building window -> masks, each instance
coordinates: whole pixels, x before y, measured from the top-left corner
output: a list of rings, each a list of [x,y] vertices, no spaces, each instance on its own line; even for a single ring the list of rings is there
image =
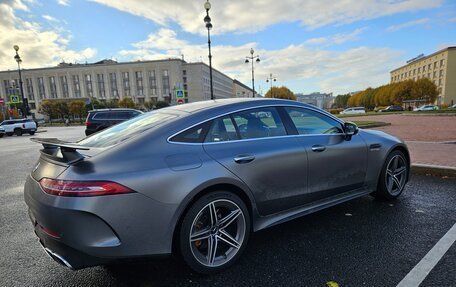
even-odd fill
[[[144,96],[143,81],[143,75],[142,71],[137,71],[135,72],[136,80],[136,85],[137,95],[140,96]]]
[[[111,98],[118,99],[119,95],[118,93],[117,80],[117,74],[115,73],[110,73],[109,75],[110,79],[111,93]]]
[[[156,80],[155,71],[149,71],[149,84],[151,91],[152,96],[157,94],[157,89]]]
[[[86,88],[87,96],[91,98],[93,97],[93,91],[92,80],[92,76],[90,74],[86,74],[85,76]]]
[[[430,80],[431,78],[431,73],[428,73],[427,76]]]
[[[411,74],[412,71],[409,71],[408,75],[410,78]]]
[[[443,83],[442,78],[440,78],[438,84],[440,86],[442,86],[442,81]]]
[[[419,67],[418,70],[418,74],[421,73],[421,67]]]
[[[445,60],[443,59],[441,60],[440,61],[440,67],[443,67],[445,62]]]
[[[104,74],[97,74],[97,78],[98,94],[101,99],[105,99],[106,97],[105,87],[104,78]]]
[[[162,79],[163,85],[163,96],[167,96],[166,97],[170,96],[170,90],[169,75],[168,70],[163,70],[163,75]]]
[[[444,69],[440,70],[439,75],[439,77],[443,77],[443,70]]]
[[[426,65],[424,65],[423,68],[423,74],[426,70]]]
[[[125,97],[129,97],[131,96],[130,87],[129,72],[123,72],[122,75],[123,79],[124,95]]]
[[[433,74],[433,75],[434,80],[437,76],[437,71],[434,71]]]
[[[431,69],[431,64],[428,64],[428,71],[432,70]]]
[[[413,70],[413,75],[416,75],[416,69]]]
[[[183,74],[185,77],[186,73],[186,70],[183,70]]]
[[[435,63],[434,61],[434,69],[437,68],[437,62],[438,64],[437,60]]]
[[[44,78],[43,77],[39,77],[37,78],[38,82],[38,86],[39,98],[41,99],[45,99],[46,97],[45,93],[45,89]]]
[[[72,76],[73,82],[74,95],[76,98],[80,98],[81,96],[81,90],[80,86],[79,75],[74,75]]]
[[[27,77],[26,82],[27,97],[29,100],[33,100],[35,99],[34,96],[33,86],[32,79]]]
[[[55,78],[56,77],[52,76],[50,77],[49,78],[50,93],[50,97],[53,98],[57,98],[57,92]]]
[[[60,76],[60,80],[63,96],[64,98],[68,98],[69,96],[69,92],[67,78],[66,76]]]

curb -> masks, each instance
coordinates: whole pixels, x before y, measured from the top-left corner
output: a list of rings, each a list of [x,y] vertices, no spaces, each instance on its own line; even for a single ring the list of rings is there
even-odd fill
[[[390,126],[392,124],[390,123],[380,122],[378,123],[368,124],[364,125],[360,125],[359,128],[364,128],[362,129],[369,128],[373,128],[386,126]]]
[[[437,165],[417,164],[412,164],[411,169],[411,173],[419,175],[430,175],[442,177],[452,177],[456,178],[456,167],[441,166]]]

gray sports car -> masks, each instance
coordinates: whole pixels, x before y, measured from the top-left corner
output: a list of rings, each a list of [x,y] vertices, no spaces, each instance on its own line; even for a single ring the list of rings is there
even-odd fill
[[[25,199],[35,231],[47,253],[58,262],[73,269],[119,262],[123,259],[179,253],[191,268],[201,273],[213,273],[227,268],[239,258],[246,247],[250,233],[368,194],[387,200],[393,200],[401,194],[409,177],[410,158],[406,145],[397,138],[379,131],[359,130],[355,124],[343,121],[318,108],[292,101],[268,99],[227,99],[179,105],[147,113],[73,143],[53,139],[33,138],[35,142],[42,144],[41,157],[25,183]]]

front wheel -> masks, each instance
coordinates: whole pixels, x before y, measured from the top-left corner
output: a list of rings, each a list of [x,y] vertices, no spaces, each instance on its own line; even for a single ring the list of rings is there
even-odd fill
[[[179,236],[181,253],[184,260],[190,267],[197,272],[204,274],[211,274],[224,270],[233,264],[241,255],[247,244],[250,233],[250,215],[243,201],[238,196],[229,192],[219,191],[205,195],[194,203],[187,212],[182,223]]]
[[[20,136],[22,136],[22,130],[21,129],[17,129],[15,130],[14,131],[15,135]]]
[[[387,157],[380,175],[380,178],[378,183],[377,190],[372,195],[377,198],[388,200],[393,200],[400,196],[405,187],[407,181],[408,171],[409,164],[403,152],[397,150],[390,153]]]

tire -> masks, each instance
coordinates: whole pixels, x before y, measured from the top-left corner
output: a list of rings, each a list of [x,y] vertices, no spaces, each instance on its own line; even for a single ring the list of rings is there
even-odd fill
[[[3,134],[4,133],[0,134],[0,138],[1,138],[5,135]]]
[[[181,254],[184,260],[190,268],[199,273],[204,274],[211,274],[219,272],[228,268],[236,262],[242,254],[247,244],[250,234],[250,216],[245,204],[240,198],[231,192],[222,191],[218,191],[207,194],[195,202],[189,209],[184,217],[180,228],[179,239],[179,245]],[[215,250],[214,253],[208,251]]]
[[[30,131],[29,133],[30,135],[34,135],[35,133],[35,131]]]
[[[22,136],[22,130],[20,129],[15,129],[14,132],[14,134],[18,136]]]
[[[404,189],[406,184],[409,170],[409,164],[403,152],[396,150],[388,155],[381,171],[378,184],[377,189],[372,195],[376,198],[389,201],[397,199],[400,196]]]

